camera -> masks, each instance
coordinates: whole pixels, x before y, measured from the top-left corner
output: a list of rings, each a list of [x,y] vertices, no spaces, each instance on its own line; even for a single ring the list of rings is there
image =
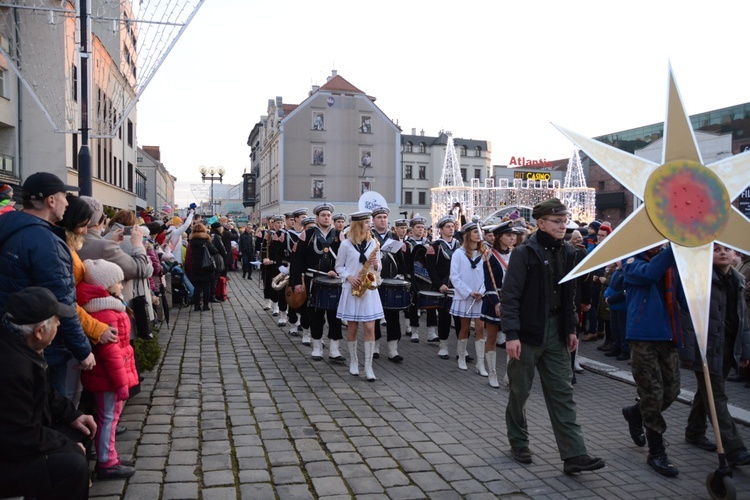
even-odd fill
[[[132,234],[132,231],[133,227],[131,226],[127,226],[123,228],[123,234],[124,236],[128,236]]]

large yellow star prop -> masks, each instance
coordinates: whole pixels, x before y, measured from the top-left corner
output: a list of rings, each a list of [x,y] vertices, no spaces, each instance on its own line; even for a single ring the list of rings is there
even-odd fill
[[[744,153],[704,166],[688,115],[685,111],[670,65],[667,113],[664,130],[664,145],[661,165],[577,134],[555,125],[559,130],[591,157],[594,161],[644,202],[602,243],[565,277],[565,282],[613,262],[637,254],[667,241],[671,242],[676,262],[703,358],[705,359],[713,259],[713,242],[750,254],[750,222],[731,203],[750,183],[750,153]]]

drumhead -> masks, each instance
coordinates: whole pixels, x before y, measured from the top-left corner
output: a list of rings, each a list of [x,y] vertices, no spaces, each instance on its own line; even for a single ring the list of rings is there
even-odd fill
[[[439,292],[429,291],[418,291],[419,295],[422,295],[430,297],[436,297],[443,298],[444,296],[445,295]]]
[[[338,277],[322,276],[318,276],[313,279],[313,282],[318,284],[323,285],[335,286],[343,284],[343,278]]]
[[[410,283],[409,282],[405,280],[395,279],[383,279],[382,282],[381,286],[405,287],[409,287]]]

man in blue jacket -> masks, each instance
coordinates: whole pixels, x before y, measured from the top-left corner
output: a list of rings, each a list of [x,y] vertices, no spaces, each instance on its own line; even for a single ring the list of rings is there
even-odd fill
[[[632,372],[641,401],[621,410],[628,423],[631,437],[636,445],[642,447],[648,442],[649,452],[647,463],[659,473],[666,476],[676,476],[679,472],[668,458],[662,436],[667,426],[662,414],[676,399],[680,391],[680,373],[677,347],[681,342],[678,301],[686,306],[682,292],[671,246],[656,247],[628,259],[623,265],[623,274],[627,308],[626,338],[630,344],[632,356]],[[644,439],[643,426],[646,430]]]
[[[39,286],[49,289],[62,304],[75,306],[75,282],[72,270],[72,259],[63,228],[53,225],[61,220],[67,207],[66,192],[78,189],[65,185],[56,175],[45,172],[30,175],[23,184],[23,211],[7,213],[0,218],[0,267],[3,271],[3,278],[0,282],[0,315],[5,314],[8,295],[31,286]],[[79,361],[81,370],[92,369],[95,363],[88,339],[83,331],[79,319],[75,317],[62,318],[57,337],[45,351],[45,359],[49,366],[49,378],[51,386],[64,396],[72,399],[72,393],[66,390],[67,363],[73,357]]]

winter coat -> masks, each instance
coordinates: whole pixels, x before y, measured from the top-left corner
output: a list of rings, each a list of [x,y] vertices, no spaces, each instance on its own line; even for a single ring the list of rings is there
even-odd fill
[[[727,292],[715,270],[712,276],[706,351],[706,362],[710,373],[724,377],[724,358],[726,333],[725,328],[726,311],[732,307],[736,307],[739,321],[734,344],[732,351],[735,367],[739,367],[740,360],[750,359],[750,328],[748,324],[747,308],[743,296],[746,289],[746,284],[743,276],[735,268],[730,268],[730,272],[737,287],[737,304],[727,304]],[[689,311],[682,307],[681,312],[681,322],[683,330],[683,344],[680,350],[680,358],[684,367],[697,371],[702,371],[702,361]]]
[[[57,451],[80,451],[77,443],[52,428],[53,424],[69,424],[83,413],[76,410],[72,402],[50,388],[47,378],[47,364],[43,356],[33,350],[18,333],[10,330],[6,321],[0,325],[0,409],[0,461],[19,461]]]
[[[219,251],[213,245],[207,233],[192,233],[189,242],[192,260],[192,275],[190,278],[194,283],[201,282],[210,282],[214,272],[212,271],[207,272],[201,269],[204,253],[203,248],[206,247],[212,257],[219,255]]]
[[[617,311],[626,310],[626,293],[624,287],[624,276],[621,269],[617,269],[612,275],[609,285],[604,292],[603,296],[607,301],[610,311]]]
[[[239,240],[240,252],[245,256],[252,259],[254,252],[254,242],[255,236],[251,233],[243,232],[240,236]]]
[[[183,262],[182,257],[182,236],[191,225],[193,219],[194,213],[191,211],[182,225],[178,227],[174,227],[167,233],[165,233],[165,237],[163,243],[169,251],[173,254],[176,261],[181,264]]]
[[[138,385],[139,379],[136,367],[133,348],[130,344],[131,323],[123,301],[111,296],[102,286],[81,282],[78,286],[78,303],[90,314],[95,318],[116,328],[119,342],[106,344],[100,344],[94,347],[94,352],[96,364],[92,370],[81,371],[81,382],[86,389],[92,392],[114,392],[124,386],[128,388]]]
[[[654,256],[649,260],[644,252],[628,259],[623,265],[624,286],[627,291],[626,298],[627,312],[626,337],[627,341],[673,341],[677,344],[681,335],[679,324],[679,311],[678,302],[686,305],[677,273],[671,245]],[[669,310],[661,283],[666,272],[673,269],[674,280],[671,291],[675,296],[671,315]],[[674,329],[672,321],[673,317],[675,322]]]
[[[39,286],[47,288],[52,291],[60,302],[72,306],[76,304],[76,292],[72,264],[72,257],[66,241],[65,230],[29,213],[13,211],[0,217],[0,268],[3,276],[0,282],[0,315],[5,314],[5,304],[9,295],[30,286]],[[45,350],[45,358],[50,365],[58,366],[66,363],[72,356],[81,362],[91,354],[91,347],[78,318],[62,318],[56,337]]]
[[[548,318],[546,290],[546,259],[544,249],[538,241],[538,236],[535,232],[520,246],[515,248],[511,254],[510,262],[502,286],[502,326],[508,340],[517,340],[537,346],[541,345],[544,340],[545,328]],[[578,322],[575,306],[575,279],[561,284],[560,341],[567,344],[567,335],[575,333]],[[569,243],[565,242],[559,251],[563,251],[563,276],[572,270],[576,262],[576,249]]]

